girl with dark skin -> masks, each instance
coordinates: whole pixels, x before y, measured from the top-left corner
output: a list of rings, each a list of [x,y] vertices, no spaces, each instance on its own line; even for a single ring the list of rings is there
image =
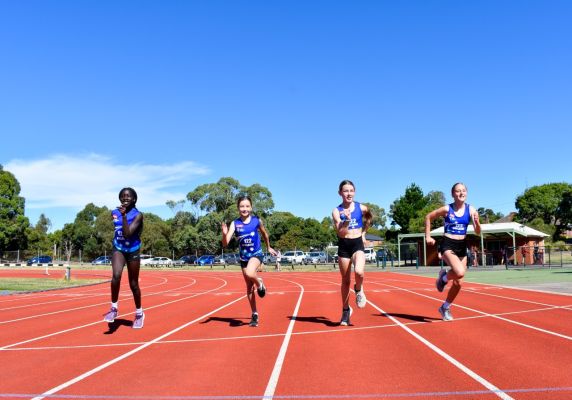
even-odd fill
[[[137,201],[137,195],[134,189],[130,188],[123,188],[119,193],[120,206],[111,212],[115,229],[113,243],[111,293],[111,308],[109,312],[105,314],[104,321],[113,323],[118,313],[118,303],[121,279],[124,266],[127,265],[129,283],[133,296],[136,309],[135,317],[132,327],[138,329],[143,327],[145,315],[142,308],[141,301],[141,291],[139,285],[141,235],[143,228],[143,214],[137,210],[135,206]]]

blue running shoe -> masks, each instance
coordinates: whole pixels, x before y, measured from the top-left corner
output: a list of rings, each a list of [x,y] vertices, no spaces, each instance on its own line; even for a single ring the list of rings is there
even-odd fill
[[[109,323],[113,323],[118,314],[118,312],[117,308],[112,307],[108,313],[104,314],[104,321]]]
[[[253,312],[252,315],[251,320],[249,324],[250,327],[257,327],[258,325],[259,320],[259,316],[257,312]]]
[[[132,327],[134,329],[140,329],[142,328],[144,324],[145,314],[143,313],[139,314],[135,314],[135,318],[133,322]]]
[[[350,318],[353,312],[353,310],[350,305],[349,308],[343,310],[341,319],[340,324],[342,326],[346,326],[350,325]]]

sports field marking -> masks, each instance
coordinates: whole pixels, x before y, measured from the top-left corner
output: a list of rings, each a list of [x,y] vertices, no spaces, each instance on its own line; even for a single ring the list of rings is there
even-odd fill
[[[78,294],[64,293],[60,293],[50,294],[49,297],[60,297],[64,296],[68,298],[49,301],[45,301],[0,309],[2,311],[34,307],[40,305],[48,305],[57,303],[75,301],[79,296],[83,299],[87,299],[96,297],[109,296],[109,286],[106,286],[104,292],[101,288],[97,290],[100,293],[93,293],[86,295],[87,291]],[[45,297],[39,294],[46,292],[37,292],[35,293],[30,293],[27,297],[38,298],[44,301]],[[144,287],[141,289],[146,289],[167,283],[167,278],[162,278],[165,282]],[[131,293],[124,293],[119,296],[122,297],[128,297],[132,296]],[[53,289],[63,291],[65,290],[78,289],[77,287],[75,288],[67,288]],[[146,296],[163,292],[152,293],[146,294]],[[21,300],[21,298],[15,297],[14,300]],[[195,284],[193,282],[189,285]],[[184,287],[189,286],[187,285],[183,286]]]
[[[300,292],[298,300],[292,315],[293,317],[290,321],[273,369],[264,394],[264,398],[272,399],[274,395],[287,350],[292,334],[293,329],[300,306],[302,298],[304,294],[304,287],[298,283],[293,281],[289,281],[300,287]]]
[[[528,300],[512,297],[499,295],[497,294],[490,293],[473,290],[472,288],[464,288],[466,291],[478,294],[485,296],[489,296],[508,300],[525,303],[537,305],[549,306],[553,306],[555,305]],[[558,307],[565,308],[569,306],[555,306]],[[550,293],[553,294],[555,293]]]
[[[20,342],[1,347],[0,346],[0,351],[8,349],[24,344],[39,340],[50,337],[95,325],[102,323],[102,320],[98,320],[98,321],[86,324],[56,332],[30,339]],[[148,307],[146,307],[146,310],[162,307],[167,305],[172,304],[209,293],[220,289],[226,286],[227,282],[221,278],[213,277],[216,279],[223,280],[223,284],[216,288],[211,289],[207,291],[182,298]],[[120,314],[123,315],[130,315],[135,313],[131,312],[132,313]]]
[[[401,328],[442,357],[457,368],[472,378],[484,387],[488,389],[488,393],[494,394],[504,400],[512,400],[513,398],[497,387],[473,371],[441,349],[420,335],[373,303],[369,300],[366,302],[392,321],[399,327]]]
[[[435,345],[405,325],[373,303],[368,301],[369,304],[402,328],[408,333],[435,352],[456,367],[482,385],[503,400],[508,400],[513,398],[487,380],[476,373]]]
[[[70,350],[88,348],[98,348],[136,346],[145,342],[126,342],[124,343],[102,344],[93,344],[66,346],[19,347],[18,348],[0,349],[2,351],[26,351],[57,350]],[[224,337],[186,339],[158,341],[156,345],[167,344],[196,343],[216,341],[260,339],[285,336],[287,333],[276,333],[272,334],[267,334],[236,336],[236,335]],[[398,328],[399,325],[392,323],[377,325],[347,327],[341,330],[337,328],[317,330],[292,332],[292,336],[323,334],[345,334],[349,332],[376,329]],[[501,313],[493,315],[506,315],[523,314],[535,312],[542,312],[560,308],[561,306],[550,307],[535,309]],[[419,325],[430,323],[448,323],[441,320],[433,320],[431,321],[422,321],[400,322],[404,325],[410,326]],[[489,315],[475,315],[466,317],[457,317],[454,321],[465,321],[467,320],[489,318]]]
[[[506,318],[499,315],[493,314],[488,313],[455,303],[455,308],[460,308],[474,312],[480,314],[484,316],[495,318],[507,322],[524,327],[528,329],[535,330],[547,334],[558,337],[568,340],[572,340],[572,337],[555,332],[551,331],[528,324],[523,323]],[[444,301],[442,299],[431,296],[429,296],[407,289],[401,288],[402,291],[408,292],[416,295],[434,300],[440,302]],[[553,306],[556,308],[560,308],[559,306]],[[376,283],[379,284],[384,285],[386,284],[380,283]]]
[[[86,378],[91,376],[100,371],[110,366],[115,364],[124,359],[129,357],[165,338],[217,312],[243,299],[245,296],[243,295],[212,311],[197,318],[174,329],[124,354],[113,359],[74,378],[43,393],[39,396],[34,397],[32,400],[40,400],[52,395]]]
[[[0,321],[0,325],[4,324],[17,322],[30,319],[63,313],[94,307],[98,307],[102,305],[109,304],[109,300],[104,302],[97,303],[79,307],[71,308],[40,314],[31,315],[29,316],[11,320]],[[43,305],[57,303],[63,301],[67,302],[68,301],[77,300],[77,298],[69,299],[57,301],[31,304],[21,307],[23,308],[27,308],[34,307],[39,305]],[[164,292],[158,292],[147,294],[146,293],[146,297],[164,294],[172,290],[180,290],[181,288],[175,289],[171,289]],[[125,293],[119,297],[123,298],[126,297],[132,297],[131,293]],[[185,285],[182,288],[194,285],[196,281]],[[96,296],[85,296],[89,298],[101,296],[105,296],[103,294]],[[7,310],[15,309],[20,307],[15,307],[14,308],[10,308]],[[105,295],[110,295],[107,292]]]
[[[233,399],[238,400],[263,400],[267,399],[286,400],[334,399],[384,399],[419,398],[458,397],[462,399],[466,399],[470,396],[496,394],[488,390],[468,390],[466,391],[426,392],[392,393],[346,394],[298,395],[277,395],[269,398],[258,395],[235,395],[187,396],[121,395],[58,395],[57,399],[74,399],[89,400],[93,399],[106,400],[115,400],[119,399],[128,400],[229,400]],[[518,394],[535,393],[537,394],[560,393],[572,391],[572,387],[540,387],[538,388],[522,388],[508,389],[504,390],[505,393]],[[33,394],[15,394],[6,393],[0,394],[0,398],[28,398],[37,395]]]

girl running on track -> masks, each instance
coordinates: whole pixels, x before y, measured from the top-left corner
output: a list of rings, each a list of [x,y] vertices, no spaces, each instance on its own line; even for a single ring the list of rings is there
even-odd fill
[[[446,301],[439,307],[439,311],[444,321],[452,321],[453,317],[450,310],[451,305],[461,290],[462,280],[467,270],[467,246],[466,235],[468,224],[472,222],[475,234],[480,235],[481,229],[478,213],[474,207],[466,203],[467,191],[466,186],[462,183],[457,183],[452,187],[451,192],[454,202],[439,208],[426,215],[425,220],[425,236],[427,244],[434,245],[436,240],[430,236],[431,226],[431,221],[440,217],[444,217],[444,234],[440,246],[443,259],[450,268],[448,272],[444,269],[440,270],[436,283],[437,291],[442,292],[449,281],[452,281],[452,285],[447,295]]]
[[[133,296],[136,309],[135,318],[131,327],[138,329],[143,327],[145,315],[141,305],[141,292],[139,286],[140,259],[141,235],[143,228],[143,214],[139,212],[135,206],[137,201],[137,195],[134,189],[128,187],[120,190],[119,194],[119,198],[121,205],[111,212],[115,230],[113,242],[112,264],[111,297],[111,306],[110,310],[104,317],[104,322],[113,323],[118,314],[118,301],[121,279],[124,266],[127,264],[129,283]]]
[[[259,318],[256,305],[256,299],[254,293],[254,287],[261,298],[265,296],[266,290],[262,278],[257,277],[257,270],[262,263],[264,254],[263,254],[259,232],[262,236],[265,242],[268,252],[276,257],[276,252],[271,248],[268,234],[263,224],[262,220],[252,214],[252,200],[247,196],[242,196],[237,199],[237,204],[240,217],[231,222],[229,228],[224,221],[221,225],[222,231],[222,243],[225,248],[235,233],[239,244],[240,260],[241,268],[246,285],[247,298],[248,298],[252,313],[252,318],[249,325],[252,327],[258,326]]]
[[[355,187],[353,183],[348,180],[344,180],[339,185],[339,194],[342,198],[342,203],[333,209],[332,216],[334,225],[338,238],[338,261],[341,278],[342,315],[340,325],[345,326],[350,325],[350,317],[353,311],[349,304],[351,276],[351,265],[354,265],[355,281],[354,290],[356,294],[356,303],[358,308],[363,308],[366,304],[366,298],[363,287],[365,263],[364,243],[367,226],[364,226],[364,215],[369,215],[371,224],[371,215],[366,205],[354,201]]]

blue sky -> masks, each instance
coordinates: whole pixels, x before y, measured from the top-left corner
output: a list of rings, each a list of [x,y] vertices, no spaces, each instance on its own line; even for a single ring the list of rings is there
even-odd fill
[[[3,1],[0,6],[0,111],[0,163],[19,180],[26,203],[26,214],[34,224],[43,212],[58,230],[89,202],[114,208],[120,187],[132,186],[139,192],[139,208],[167,218],[173,215],[164,202],[181,199],[198,185],[231,175],[245,185],[258,183],[271,189],[277,210],[322,220],[340,200],[336,188],[342,179],[354,180],[357,200],[374,203],[386,209],[414,182],[426,192],[437,189],[448,195],[453,182],[464,181],[469,189],[469,203],[505,214],[514,210],[515,198],[531,186],[552,182],[572,182],[569,164],[572,130],[572,2],[566,1],[274,1],[74,1]]]

